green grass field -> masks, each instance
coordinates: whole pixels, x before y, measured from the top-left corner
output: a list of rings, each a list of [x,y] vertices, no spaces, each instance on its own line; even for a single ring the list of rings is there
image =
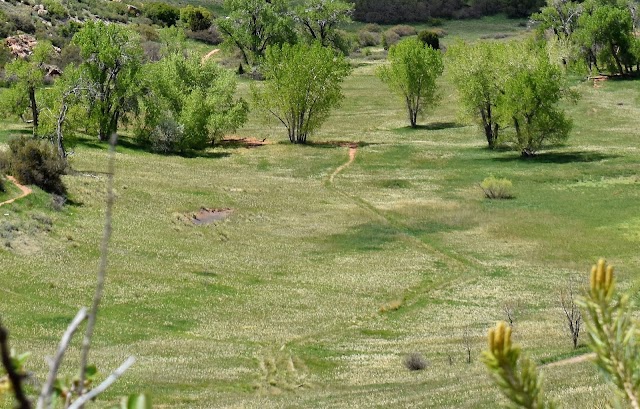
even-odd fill
[[[494,408],[502,401],[479,360],[488,327],[505,318],[504,305],[515,308],[514,340],[537,362],[553,362],[572,355],[570,335],[566,332],[557,296],[570,280],[582,284],[592,263],[602,255],[616,266],[621,288],[635,288],[640,282],[640,215],[640,149],[640,81],[607,81],[600,89],[587,82],[576,84],[583,98],[567,108],[576,125],[566,146],[553,147],[531,160],[521,160],[517,152],[487,150],[478,129],[459,118],[455,93],[446,79],[442,80],[443,102],[423,119],[421,129],[410,130],[401,104],[374,75],[373,64],[361,64],[345,82],[345,102],[307,146],[292,146],[276,124],[253,118],[237,135],[267,140],[268,145],[249,149],[240,144],[219,146],[196,157],[160,156],[143,151],[127,139],[118,149],[116,184],[117,196],[107,284],[91,357],[105,376],[131,354],[139,361],[97,404],[103,408],[129,392],[147,391],[158,408],[267,407],[395,407]],[[104,212],[107,148],[88,138],[74,141],[71,164],[76,173],[65,177],[72,201],[60,213],[51,209],[49,196],[41,191],[0,209],[0,311],[17,351],[32,351],[28,366],[42,379],[46,369],[44,357],[52,354],[62,333],[79,308],[91,304]],[[592,407],[611,393],[589,363],[543,368],[547,393],[566,407]],[[478,184],[490,174],[513,181],[515,200],[486,201]],[[193,226],[184,217],[202,208],[233,208],[230,218],[208,226]],[[405,355],[420,352],[431,362],[425,371],[411,372],[402,366]],[[344,142],[359,143],[354,162],[330,179],[335,170],[349,160]],[[80,337],[68,353],[63,372],[74,374]],[[5,124],[0,135],[2,143],[22,128]],[[463,334],[468,334],[473,362],[467,364]]]

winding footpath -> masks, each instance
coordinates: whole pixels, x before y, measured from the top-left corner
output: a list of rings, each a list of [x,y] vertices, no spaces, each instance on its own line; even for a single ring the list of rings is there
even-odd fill
[[[32,189],[26,186],[22,185],[12,176],[7,176],[7,179],[14,184],[20,189],[22,193],[18,196],[0,203],[0,207],[1,206],[12,203],[17,200],[27,196],[28,195],[32,193]]]
[[[334,180],[335,175],[336,176],[345,169],[353,163],[355,159],[357,151],[357,145],[353,144],[349,146],[349,160],[344,164],[337,168],[331,175],[328,181],[332,184]]]
[[[579,363],[583,362],[588,361],[596,357],[596,353],[589,353],[577,356],[550,363],[542,366],[543,367],[551,367],[562,366]]]

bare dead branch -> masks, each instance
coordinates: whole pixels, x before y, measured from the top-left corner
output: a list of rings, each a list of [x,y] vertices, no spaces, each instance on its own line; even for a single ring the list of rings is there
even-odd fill
[[[50,369],[45,383],[42,388],[37,404],[37,409],[46,409],[50,404],[53,388],[60,366],[73,336],[82,322],[87,318],[87,308],[82,308],[77,314],[66,330],[61,339],[55,356],[50,363]]]
[[[17,409],[31,409],[32,405],[28,398],[25,395],[22,384],[23,376],[17,372],[12,362],[10,350],[8,343],[8,330],[0,323],[0,352],[2,364],[7,374],[13,390],[16,399],[18,403]]]
[[[509,326],[512,327],[514,326],[515,316],[515,308],[513,304],[511,303],[505,303],[503,306],[503,310],[506,316]]]
[[[103,392],[125,373],[135,362],[135,358],[131,356],[118,368],[110,375],[99,385],[84,395],[78,398],[74,403],[69,406],[69,409],[77,409],[81,408],[84,404],[93,399]]]
[[[565,315],[567,327],[571,336],[574,349],[578,347],[579,336],[582,328],[582,315],[580,309],[575,303],[575,299],[576,295],[574,285],[570,282],[569,282],[566,289],[560,291],[559,297],[560,305]]]
[[[466,354],[466,361],[467,363],[471,363],[472,342],[469,327],[465,327],[462,338],[463,347],[464,347]]]
[[[109,242],[111,237],[112,229],[112,214],[115,197],[113,190],[113,182],[115,170],[115,147],[117,143],[117,134],[113,133],[110,142],[110,151],[109,155],[107,184],[105,222],[102,240],[100,248],[101,255],[97,275],[97,283],[91,310],[88,316],[88,322],[84,340],[83,338],[79,379],[76,394],[81,395],[85,379],[86,371],[88,364],[88,357],[99,305],[103,294],[106,275]]]

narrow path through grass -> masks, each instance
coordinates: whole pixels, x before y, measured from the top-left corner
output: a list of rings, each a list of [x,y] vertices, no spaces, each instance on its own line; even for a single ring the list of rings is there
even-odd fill
[[[12,176],[7,176],[7,179],[17,186],[21,191],[22,193],[18,196],[0,203],[0,206],[11,203],[32,193],[32,189],[26,186],[22,185]]]

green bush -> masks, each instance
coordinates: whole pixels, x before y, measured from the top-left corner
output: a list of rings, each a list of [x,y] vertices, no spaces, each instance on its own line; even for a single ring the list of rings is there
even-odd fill
[[[211,26],[213,17],[210,11],[209,11],[203,7],[195,7],[190,5],[185,7],[180,10],[180,19],[186,24],[186,28],[192,31],[199,31],[208,29]]]
[[[427,45],[434,49],[440,49],[439,38],[438,34],[434,31],[430,30],[422,30],[418,35],[418,39],[427,46]]]
[[[66,189],[62,181],[61,177],[66,171],[66,161],[58,156],[58,154],[54,146],[46,141],[27,137],[21,137],[9,140],[9,150],[3,153],[0,159],[0,166],[3,170],[12,175],[21,183],[27,185],[33,184],[48,192],[63,195],[66,193]]]
[[[512,191],[512,182],[505,178],[499,179],[492,176],[484,179],[480,186],[484,192],[486,198],[493,199],[509,199],[514,197]]]
[[[25,33],[32,34],[36,33],[36,27],[32,20],[31,15],[23,12],[10,13],[10,11],[7,15],[8,21],[11,26],[13,26],[16,31],[21,31]]]
[[[175,26],[180,19],[180,9],[169,4],[163,3],[147,3],[143,9],[143,14],[150,19],[156,24],[166,26]]]
[[[42,4],[45,8],[51,18],[59,19],[63,19],[69,16],[69,12],[68,11],[61,2],[54,0],[42,0]]]

